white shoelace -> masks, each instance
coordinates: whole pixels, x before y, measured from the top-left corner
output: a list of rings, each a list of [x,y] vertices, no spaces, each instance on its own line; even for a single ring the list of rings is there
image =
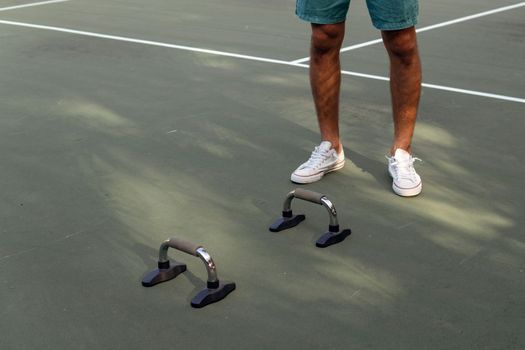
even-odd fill
[[[328,158],[330,154],[330,150],[326,151],[321,151],[317,145],[312,153],[308,161],[306,162],[304,167],[310,167],[316,169]]]
[[[406,161],[397,161],[394,157],[390,157],[386,156],[394,167],[396,173],[395,175],[400,179],[405,179],[414,182],[416,181],[416,172],[413,165],[415,161],[421,161],[421,159],[412,156]]]

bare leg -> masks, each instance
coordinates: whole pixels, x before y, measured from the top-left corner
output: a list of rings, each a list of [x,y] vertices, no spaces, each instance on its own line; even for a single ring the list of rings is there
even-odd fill
[[[341,79],[339,53],[343,41],[345,29],[345,22],[334,24],[312,24],[310,75],[310,82],[319,125],[322,140],[331,142],[334,149],[340,154],[342,147],[340,142],[338,121],[339,119],[339,108],[340,86]]]
[[[390,61],[390,84],[394,124],[394,140],[391,149],[392,156],[396,149],[400,148],[411,153],[411,141],[413,136],[417,115],[420,96],[422,76],[421,71],[421,65],[417,45],[415,27],[394,31],[382,31],[383,41],[389,55]]]

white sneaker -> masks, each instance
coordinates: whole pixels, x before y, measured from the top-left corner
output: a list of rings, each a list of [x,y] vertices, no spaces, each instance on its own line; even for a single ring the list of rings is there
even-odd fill
[[[327,173],[340,169],[344,166],[345,160],[344,151],[338,154],[332,147],[331,141],[323,141],[320,145],[315,148],[308,161],[299,166],[291,175],[291,181],[295,183],[303,184],[315,182],[319,180]]]
[[[394,192],[400,196],[404,196],[405,197],[418,195],[422,190],[422,182],[420,177],[416,172],[413,165],[414,161],[420,159],[413,157],[407,152],[401,149],[396,149],[394,156],[390,157],[387,156],[388,162],[388,171],[393,180],[392,188]]]

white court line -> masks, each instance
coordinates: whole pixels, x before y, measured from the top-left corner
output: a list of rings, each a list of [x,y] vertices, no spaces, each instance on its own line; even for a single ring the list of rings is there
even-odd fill
[[[525,103],[525,99],[497,94],[457,88],[434,84],[422,83],[422,87],[439,90],[451,92],[455,92],[470,95],[490,98],[508,101],[521,103]],[[340,74],[359,77],[369,79],[384,81],[391,81],[388,77],[381,76],[342,70]],[[305,64],[291,64],[294,66],[298,66],[308,68],[309,66]]]
[[[23,8],[37,6],[63,2],[70,1],[68,0],[48,0],[50,1],[45,1],[27,4],[22,5],[18,5],[9,7],[0,8],[0,11],[5,11]]]
[[[118,41],[134,43],[152,46],[177,49],[181,50],[230,57],[260,62],[271,63],[296,67],[309,68],[309,65],[300,63],[294,63],[287,61],[261,57],[244,55],[214,50],[205,49],[146,40],[97,33],[70,29],[66,28],[55,27],[18,22],[0,20],[0,24],[54,31],[85,36],[108,39]],[[450,87],[439,85],[425,83],[421,85],[428,88],[479,96],[521,103],[525,103],[525,99],[508,96]],[[380,76],[347,71],[342,71],[342,75],[347,75],[370,79],[385,81],[389,81],[389,78]]]
[[[0,24],[4,24],[30,28],[47,30],[79,35],[113,40],[140,44],[161,47],[170,48],[182,50],[202,53],[223,56],[238,58],[249,60],[287,65],[294,65],[287,61],[267,58],[245,55],[201,48],[192,47],[166,43],[154,41],[138,39],[133,38],[83,31],[65,28],[41,25],[19,22],[0,20]]]
[[[434,29],[443,27],[462,22],[482,17],[501,12],[506,11],[520,7],[525,6],[525,1],[520,3],[503,7],[483,12],[476,14],[463,17],[429,26],[416,29],[417,33],[428,31]],[[341,53],[353,50],[360,48],[377,44],[382,42],[382,38],[346,47],[340,50]],[[309,61],[310,57],[306,57],[292,61],[292,63],[301,63]]]

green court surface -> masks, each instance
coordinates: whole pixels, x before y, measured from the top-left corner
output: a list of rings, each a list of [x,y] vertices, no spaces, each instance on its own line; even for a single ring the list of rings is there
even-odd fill
[[[0,201],[0,349],[521,349],[525,348],[525,241],[523,235],[525,205],[524,168],[525,94],[525,3],[514,1],[422,1],[419,29],[476,14],[485,14],[419,33],[425,82],[413,150],[424,161],[416,165],[425,185],[420,197],[405,199],[392,194],[385,158],[392,136],[389,93],[387,55],[379,42],[341,53],[344,76],[342,83],[341,128],[347,161],[345,168],[303,188],[325,193],[337,208],[340,224],[353,230],[351,238],[326,249],[315,248],[315,240],[327,229],[328,215],[320,206],[295,200],[294,212],[306,214],[307,220],[292,230],[272,234],[267,227],[280,215],[284,198],[296,186],[288,178],[320,140],[309,88],[307,61],[294,62],[308,56],[309,26],[294,17],[294,1],[114,0],[76,0],[41,3],[2,0],[0,4],[0,183],[3,194]],[[190,308],[190,300],[206,283],[206,272],[200,260],[170,249],[170,258],[188,264],[188,271],[172,281],[148,289],[141,286],[141,277],[156,266],[160,242],[171,236],[202,244],[216,261],[220,280],[235,281],[238,288],[224,300],[202,309]],[[380,34],[372,27],[363,1],[353,0],[344,47],[376,40]]]

